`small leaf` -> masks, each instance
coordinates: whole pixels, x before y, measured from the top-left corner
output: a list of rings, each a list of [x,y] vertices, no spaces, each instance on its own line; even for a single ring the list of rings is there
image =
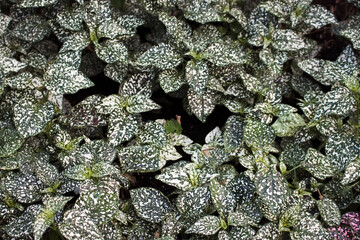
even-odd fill
[[[195,0],[188,3],[183,3],[179,4],[181,9],[184,11],[184,15],[187,19],[198,22],[203,24],[209,22],[216,22],[221,21],[221,17],[218,14],[212,7],[208,1],[204,0]]]
[[[204,216],[195,222],[191,227],[187,229],[185,233],[189,234],[192,233],[200,234],[205,235],[212,235],[216,233],[221,227],[221,225],[219,217],[215,216]]]
[[[152,146],[148,145],[144,145],[140,146],[132,146],[124,148],[118,151],[119,160],[122,167],[125,172],[153,172],[159,170],[159,151]]]
[[[142,131],[141,132],[138,136],[140,140],[143,144],[148,144],[153,145],[160,148],[164,148],[166,145],[167,141],[167,137],[165,128],[162,124],[155,122],[148,122],[150,123],[146,123]]]
[[[22,21],[18,23],[12,31],[12,34],[16,37],[23,40],[31,42],[37,42],[41,40],[48,34],[50,29],[49,28],[47,22],[42,18],[36,15],[30,15],[30,16],[26,18]]]
[[[200,214],[204,212],[206,207],[210,200],[210,192],[208,188],[206,187],[198,187],[185,192],[184,192],[177,197],[176,201],[176,205],[179,212],[183,214],[186,218],[195,217],[199,216]]]
[[[343,178],[341,182],[344,185],[346,185],[351,183],[357,180],[360,176],[360,162],[358,158],[357,159],[353,161],[346,167],[345,172]]]
[[[150,66],[154,66],[162,70],[170,69],[175,67],[179,65],[182,61],[182,59],[180,55],[174,51],[174,50],[170,45],[164,44],[162,43],[157,46],[153,47],[144,53],[137,59],[136,64],[137,66],[146,67]]]
[[[280,239],[281,234],[277,227],[275,223],[271,222],[272,223],[267,223],[262,226],[258,231],[252,240],[271,240]]]
[[[119,113],[115,112],[110,116],[107,136],[111,145],[116,146],[124,142],[124,141],[128,141],[134,136],[138,129],[138,121],[135,116],[131,115],[127,115],[124,113]]]
[[[334,201],[328,198],[323,198],[323,199],[316,201],[320,214],[322,218],[327,225],[332,226],[339,225],[340,223],[341,215],[340,211],[338,207]]]
[[[215,108],[215,97],[213,93],[209,91],[206,92],[201,96],[191,89],[189,89],[188,94],[188,99],[191,110],[200,121],[205,122],[207,117],[210,115]]]
[[[293,240],[314,239],[324,240],[328,240],[332,239],[331,235],[330,234],[322,225],[319,220],[318,220],[311,216],[310,216],[303,218],[296,224],[294,228],[290,233],[291,239]]]
[[[90,43],[90,39],[87,33],[83,31],[81,32],[77,32],[73,34],[66,37],[61,49],[60,48],[60,53],[72,50],[73,51],[80,51],[87,47]]]
[[[226,66],[232,64],[241,64],[245,63],[245,54],[243,50],[240,46],[236,46],[236,45],[233,46],[228,43],[215,43],[211,45],[205,50],[205,51],[207,55],[208,55],[207,60],[217,66]]]
[[[98,227],[94,221],[89,217],[90,213],[88,210],[72,209],[66,212],[65,212],[63,220],[59,225],[59,229],[62,235],[68,239],[79,240],[104,240],[103,236],[102,236]]]
[[[115,174],[119,172],[119,170],[113,165],[106,162],[98,162],[92,166],[92,176],[98,178],[106,176]]]
[[[273,40],[273,47],[281,51],[296,51],[306,47],[306,45],[303,39],[295,32],[291,30],[287,29],[277,29],[273,32],[272,36]]]
[[[209,186],[209,187],[211,191],[211,198],[214,205],[220,216],[225,217],[231,212],[235,209],[236,204],[236,200],[234,196],[231,191],[217,181],[216,180],[212,180]]]
[[[26,67],[27,65],[26,63],[20,62],[17,60],[13,58],[10,58],[0,55],[0,68],[3,72],[6,75],[11,72],[17,72]]]
[[[263,148],[268,145],[269,145],[274,141],[276,136],[275,135],[274,130],[269,126],[264,123],[251,119],[247,119],[247,123],[245,127],[244,134],[244,139],[246,143],[250,146],[258,148]]]
[[[43,131],[46,125],[52,118],[54,114],[54,108],[53,104],[49,102],[45,102],[44,104],[37,104],[34,100],[30,99],[21,99],[19,103],[15,105],[14,110],[14,122],[16,127],[18,131],[24,138],[36,135]]]
[[[73,166],[68,168],[64,170],[63,174],[67,177],[71,179],[78,180],[83,180],[88,179],[90,178],[92,174],[91,169],[87,164],[78,164],[80,165]]]
[[[125,62],[128,60],[128,51],[125,45],[121,42],[113,40],[108,40],[96,45],[95,51],[97,55],[99,58],[107,63],[114,63],[118,61]]]
[[[191,88],[197,95],[202,96],[205,91],[206,87],[209,77],[209,70],[207,65],[205,61],[201,61],[195,62],[193,61],[189,61],[186,66],[185,71],[186,71],[185,76],[185,78]]]
[[[20,5],[20,7],[27,8],[46,7],[45,6],[51,5],[57,2],[59,0],[23,0]]]
[[[302,117],[297,113],[292,113],[288,115],[281,116],[272,124],[272,128],[273,128],[276,135],[280,137],[291,136],[293,136],[302,126],[306,125],[306,124]]]
[[[170,69],[162,71],[159,75],[159,80],[161,88],[163,89],[165,93],[173,92],[179,89],[185,82],[183,74],[179,73],[176,69],[172,68],[174,69]]]
[[[8,124],[4,122],[0,121],[0,158],[9,156],[15,152],[20,148],[24,141],[25,140],[21,137],[19,135],[15,128],[9,124]]]
[[[228,118],[225,124],[224,137],[224,145],[227,152],[230,152],[235,150],[240,147],[241,147],[244,133],[245,123],[243,119],[241,117],[233,115]]]
[[[189,190],[192,186],[193,188],[192,183],[189,177],[189,175],[185,167],[186,163],[182,162],[179,163],[180,166],[173,166],[166,168],[164,168],[162,173],[156,176],[155,178],[171,186],[173,186],[183,191]]]
[[[130,113],[140,113],[150,111],[155,109],[159,109],[162,107],[156,103],[152,100],[147,97],[148,96],[138,94],[136,95],[130,96],[128,99],[128,104],[126,108],[126,110]]]
[[[131,199],[136,211],[138,215],[144,219],[153,223],[158,223],[162,221],[167,213],[171,211],[171,205],[169,200],[159,191],[155,189],[151,188],[147,188],[143,187],[144,188],[139,188],[130,190]]]
[[[333,165],[333,163],[326,157],[315,149],[311,148],[310,147],[307,151],[305,158],[305,161],[304,161],[300,164],[315,177],[324,180],[325,178],[333,176],[337,170],[337,167]]]
[[[337,21],[333,14],[325,8],[319,5],[311,5],[307,10],[304,16],[304,21],[305,23],[310,25],[315,28],[319,29],[328,24],[335,24],[338,22]]]

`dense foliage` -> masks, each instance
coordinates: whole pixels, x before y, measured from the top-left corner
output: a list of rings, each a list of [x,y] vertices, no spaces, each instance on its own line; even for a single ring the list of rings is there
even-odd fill
[[[358,212],[360,201],[360,9],[360,0],[340,1],[349,11],[339,17],[333,14],[334,10],[311,0],[78,0],[2,0],[0,16],[0,234],[3,239],[67,239],[71,240],[152,239],[216,239],[291,240],[360,239],[360,217]],[[185,112],[196,117],[187,125],[206,126],[216,107],[228,119],[200,138],[185,129]],[[180,114],[172,119],[161,115],[163,109],[175,107],[170,101],[182,101],[183,108],[172,110]],[[332,57],[326,57],[324,37],[342,43],[334,46]]]

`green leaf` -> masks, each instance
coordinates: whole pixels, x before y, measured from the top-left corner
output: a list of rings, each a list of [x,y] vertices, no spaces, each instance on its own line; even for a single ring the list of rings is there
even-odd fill
[[[191,88],[197,95],[202,96],[205,91],[207,83],[209,79],[209,70],[207,65],[205,61],[199,61],[195,62],[193,61],[189,61],[186,66],[185,71],[185,78]]]
[[[137,95],[130,96],[128,99],[128,104],[126,108],[126,110],[130,113],[140,113],[150,111],[155,109],[159,109],[162,107],[156,103],[152,100],[146,96],[144,95],[137,94]]]
[[[60,48],[60,53],[72,50],[73,51],[80,51],[87,47],[90,43],[90,39],[87,33],[83,31],[81,32],[77,32],[73,34],[66,37],[61,49]]]
[[[351,161],[353,161],[360,153],[360,147],[355,138],[348,136],[345,134],[336,134],[329,137],[325,147],[326,156],[330,161],[339,171],[343,171]]]
[[[287,29],[276,29],[272,34],[272,44],[275,49],[282,51],[297,51],[301,49],[306,47],[306,45],[303,39],[295,32],[291,30]]]
[[[337,170],[337,168],[331,161],[331,160],[326,157],[315,149],[310,147],[307,151],[305,158],[305,161],[304,161],[300,164],[315,177],[324,180],[325,178],[333,176]]]
[[[121,42],[114,40],[108,40],[96,45],[95,51],[97,55],[99,58],[107,63],[114,63],[118,61],[125,62],[128,60],[128,51],[125,45]]]
[[[211,216],[205,216],[196,221],[192,226],[184,232],[188,234],[193,233],[205,235],[212,235],[216,233],[221,227],[221,223],[219,217],[210,215]]]
[[[232,115],[228,118],[225,124],[224,137],[224,145],[227,152],[230,152],[235,150],[241,147],[244,133],[245,123],[243,119],[241,117]]]
[[[236,45],[232,45],[228,43],[215,43],[211,45],[205,50],[205,54],[208,55],[207,60],[217,66],[226,66],[232,64],[244,64],[245,62],[245,55],[244,51],[240,46]]]
[[[184,16],[189,20],[198,22],[203,24],[209,22],[216,22],[221,21],[221,17],[218,14],[212,7],[208,1],[204,0],[193,0],[195,1],[187,2],[181,2],[179,3],[180,7],[184,12]]]
[[[0,55],[0,68],[3,72],[4,75],[6,75],[10,73],[11,72],[17,72],[26,67],[27,65],[26,63],[20,62],[17,60],[13,58],[10,58]]]
[[[34,15],[33,15],[26,18],[22,21],[17,24],[12,31],[12,34],[16,37],[23,40],[28,41],[33,43],[42,40],[45,36],[49,34],[49,30],[50,30],[46,21],[42,18],[38,16]]]
[[[217,180],[212,180],[210,183],[209,187],[211,191],[211,198],[214,205],[220,216],[225,217],[236,208],[236,200],[234,196],[231,191],[224,186],[220,184]]]
[[[207,91],[201,96],[197,94],[194,90],[190,89],[189,88],[188,95],[188,99],[190,107],[191,110],[200,121],[205,122],[207,117],[210,115],[215,108],[215,97],[213,93],[209,91]]]
[[[15,105],[14,110],[14,122],[18,132],[25,138],[36,135],[43,131],[46,125],[52,118],[54,114],[54,105],[50,102],[45,102],[44,104],[40,104],[36,103],[33,99],[22,98],[19,103]]]
[[[305,13],[304,17],[304,21],[305,23],[310,25],[315,28],[319,29],[328,24],[334,24],[338,23],[334,15],[329,11],[325,8],[319,5],[311,5],[307,10]]]
[[[41,200],[41,195],[40,191],[43,189],[43,185],[39,179],[35,176],[31,174],[15,173],[13,174],[9,174],[4,178],[1,179],[1,184],[4,188],[5,192],[12,196],[21,203],[32,203]]]
[[[11,222],[1,228],[8,234],[8,235],[14,238],[21,238],[30,237],[31,234],[32,236],[33,230],[35,217],[41,212],[42,206],[43,205],[38,204],[34,204],[27,207],[27,208],[20,216],[13,220]]]
[[[122,169],[126,172],[153,172],[159,170],[159,151],[152,146],[148,145],[144,145],[140,146],[132,146],[120,149],[118,153],[119,158]]]
[[[170,212],[172,208],[171,204],[167,197],[163,195],[160,191],[152,188],[148,188],[142,187],[144,188],[131,189],[130,192],[132,202],[138,215],[142,218],[153,223],[159,223],[164,219],[166,214]]]
[[[254,235],[255,237],[256,231],[254,229],[248,226],[244,227],[232,227],[230,231],[230,233],[232,237],[232,239],[253,239]]]
[[[171,186],[173,186],[183,191],[186,191],[193,187],[191,180],[186,168],[185,167],[186,163],[184,162],[179,162],[178,166],[173,166],[166,168],[164,168],[162,173],[158,175],[155,176],[155,178]]]
[[[118,37],[131,36],[135,34],[136,32],[136,28],[141,25],[144,24],[144,21],[132,15],[125,15],[118,17],[116,21],[111,19],[109,19],[105,21],[100,21],[100,23],[97,29],[97,34],[99,38],[107,38],[114,39]]]
[[[257,148],[263,148],[270,144],[274,141],[276,136],[275,135],[274,131],[271,127],[266,124],[259,121],[255,120],[249,118],[245,127],[244,134],[244,141],[250,146]]]
[[[357,180],[360,176],[360,162],[358,158],[357,159],[351,162],[350,163],[346,168],[345,171],[343,178],[341,182],[344,186],[345,185],[349,184]]]
[[[30,8],[43,7],[51,5],[57,2],[59,0],[23,0],[20,5],[20,7],[26,8]]]
[[[134,136],[138,129],[138,121],[135,116],[131,115],[128,115],[124,113],[119,113],[115,112],[110,116],[107,136],[111,145],[116,146],[126,141],[128,141]]]
[[[237,226],[237,227],[241,226],[244,227],[250,225],[256,225],[252,219],[248,216],[242,212],[240,211],[235,211],[237,212],[232,212],[228,214],[227,221],[228,225],[233,226]]]
[[[280,18],[283,17],[285,17],[290,14],[289,13],[291,9],[289,5],[289,4],[280,0],[275,0],[271,1],[267,1],[263,3],[260,4],[259,7],[263,8],[271,13],[276,16]]]
[[[86,164],[79,164],[65,169],[63,173],[65,176],[71,179],[78,180],[83,180],[88,179],[92,176],[92,172],[90,166]]]
[[[280,239],[281,234],[277,227],[275,223],[271,222],[272,223],[267,223],[262,226],[258,231],[252,240],[271,240]]]
[[[354,109],[355,105],[355,101],[354,97],[352,93],[348,88],[343,87],[339,87],[326,93],[324,98],[323,99],[316,109],[314,117],[311,121],[316,121],[320,119],[321,117],[329,115],[335,115],[347,117],[346,116]]]
[[[167,13],[161,12],[159,14],[159,19],[166,27],[167,34],[168,34],[173,37],[176,41],[181,42],[185,39],[189,38],[191,34],[192,31],[190,27],[186,22],[179,20],[174,16],[169,16]]]
[[[0,36],[2,36],[5,32],[9,24],[12,20],[12,18],[11,17],[6,15],[2,13],[0,13]]]
[[[180,213],[187,218],[194,217],[196,217],[200,215],[205,211],[205,207],[209,204],[210,198],[211,197],[209,189],[206,187],[199,187],[184,192],[179,195],[176,200],[176,206]]]
[[[298,65],[302,70],[309,74],[316,80],[321,83],[325,85],[331,85],[335,83],[334,79],[330,78],[329,77],[328,69],[326,69],[327,62],[326,61],[322,59],[318,59],[314,58],[315,59],[309,59],[299,62]]]
[[[89,212],[88,216],[95,222],[99,225],[107,222],[114,218],[116,212],[119,208],[119,201],[117,193],[111,192],[111,190],[105,189],[107,190],[95,188],[97,189],[92,190],[82,193],[76,203],[75,208],[83,210],[88,210]]]
[[[162,43],[157,46],[151,48],[141,55],[137,60],[135,64],[138,66],[143,67],[154,66],[162,70],[170,69],[175,67],[179,65],[182,61],[182,60],[181,56],[177,53],[175,51],[171,46],[167,44]]]
[[[359,26],[360,22],[360,16],[358,15],[354,15],[352,16],[351,16],[345,27],[341,28],[340,31],[339,31],[342,36],[344,36],[352,41],[353,45],[354,48],[359,50],[360,48],[360,31],[357,26]]]
[[[271,166],[268,170],[264,171],[258,171],[255,177],[255,183],[256,191],[263,205],[267,207],[270,212],[277,217],[280,215],[288,203],[288,199],[290,193],[287,181],[283,176],[272,167]]]
[[[292,206],[285,211],[282,215],[279,221],[279,230],[282,231],[289,231],[291,227],[293,227],[299,221],[304,217],[304,213],[302,211],[301,204]]]
[[[83,74],[83,73],[76,69],[76,67],[69,63],[55,63],[50,65],[44,75],[44,78],[46,82],[46,88],[53,92],[55,94],[73,94],[81,89],[88,88],[94,86],[94,83]]]
[[[318,220],[311,216],[310,216],[303,218],[298,222],[290,233],[291,239],[294,240],[312,239],[327,240],[333,239],[330,234],[322,225],[319,220]]]
[[[63,11],[58,13],[56,17],[56,21],[64,28],[73,31],[79,31],[82,29],[82,25],[84,16],[84,14],[83,10],[79,7],[78,7],[71,8],[73,9]]]
[[[113,165],[109,163],[105,162],[98,162],[92,166],[92,176],[98,178],[106,176],[115,174],[119,172],[119,170]]]
[[[272,129],[273,128],[276,135],[280,137],[291,136],[293,136],[302,126],[306,125],[306,124],[302,117],[297,113],[290,113],[292,114],[280,116],[272,125]]]
[[[289,145],[288,143],[281,153],[279,160],[283,162],[287,165],[291,167],[295,167],[299,165],[300,163],[301,162],[305,160],[305,157],[306,153],[299,145],[294,143],[290,143]]]
[[[86,210],[72,209],[66,212],[65,212],[63,220],[59,225],[59,229],[62,235],[68,239],[79,240],[104,240],[96,223],[90,217],[90,211]]]
[[[21,137],[13,126],[5,122],[0,121],[0,157],[7,157],[9,156],[15,152],[20,148],[24,141],[25,140]]]
[[[338,207],[334,201],[328,198],[323,198],[323,199],[316,201],[320,214],[323,220],[327,225],[331,226],[340,225],[341,215],[340,211]]]
[[[177,70],[173,68],[174,69],[170,69],[162,71],[159,75],[159,77],[158,79],[160,83],[161,88],[163,89],[165,93],[173,92],[179,89],[185,82],[183,74],[178,72]]]
[[[152,92],[151,91],[151,82],[154,80],[155,74],[151,72],[147,72],[149,73],[140,73],[134,74],[129,78],[125,81],[123,83],[121,87],[121,91],[120,89],[118,93],[124,97],[130,97],[136,95],[142,96],[141,95],[148,97],[146,98],[150,98]]]
[[[120,83],[122,83],[126,76],[128,72],[128,65],[122,62],[116,62],[112,64],[107,64],[104,69],[104,75],[108,77],[114,81]]]
[[[167,134],[164,126],[161,124],[157,122],[147,122],[141,132],[138,136],[141,143],[153,145],[159,148],[163,148],[166,146],[167,140]]]
[[[22,72],[11,77],[5,78],[5,85],[6,85],[14,89],[24,90],[24,89],[33,87],[31,83],[32,83],[33,75],[29,72]]]

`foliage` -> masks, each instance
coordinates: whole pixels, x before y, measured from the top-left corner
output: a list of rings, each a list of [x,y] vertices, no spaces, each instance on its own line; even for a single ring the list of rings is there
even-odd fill
[[[308,239],[358,239],[360,235],[359,205],[360,201],[360,13],[358,0],[337,1],[353,10],[342,16],[321,1],[301,0],[125,0],[3,0],[0,6],[0,239],[164,239],[255,239],[293,240]],[[330,42],[338,44],[330,57],[326,52]],[[214,128],[202,136],[195,135],[210,126]]]

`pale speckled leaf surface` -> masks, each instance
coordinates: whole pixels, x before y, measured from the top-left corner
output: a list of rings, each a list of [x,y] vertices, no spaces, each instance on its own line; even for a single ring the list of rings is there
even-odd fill
[[[272,143],[275,139],[275,133],[273,129],[269,126],[266,124],[256,120],[251,119],[247,119],[247,121],[244,132],[244,141],[250,146],[263,148],[268,145]]]
[[[204,212],[204,210],[206,206],[209,202],[211,195],[209,189],[206,187],[198,187],[185,192],[184,192],[177,197],[176,202],[177,209],[185,216],[187,217],[191,217],[200,215],[200,213]]]
[[[171,204],[167,197],[165,196],[159,191],[153,188],[148,188],[142,187],[144,188],[139,188],[130,190],[130,194],[132,199],[132,202],[138,215],[144,219],[153,223],[157,223],[163,220],[166,214],[170,212],[172,208]]]
[[[191,110],[200,121],[205,122],[207,117],[210,115],[215,108],[215,97],[213,93],[209,91],[207,91],[201,96],[197,94],[194,90],[190,89],[189,88],[188,95],[188,99],[190,107]]]
[[[185,71],[185,78],[191,88],[197,95],[202,96],[202,95],[205,91],[207,83],[209,79],[209,70],[207,65],[205,61],[200,61],[196,62],[192,61],[189,61],[186,66]]]
[[[122,167],[125,172],[151,172],[159,170],[159,152],[155,147],[148,145],[144,145],[140,146],[132,146],[121,149],[118,152],[120,163]]]
[[[304,161],[300,164],[315,177],[321,179],[325,179],[325,178],[333,176],[337,170],[337,167],[325,156],[323,154],[312,148],[308,148],[305,158],[305,161]]]
[[[185,233],[195,233],[205,235],[212,235],[216,233],[221,227],[221,225],[219,217],[210,215],[211,216],[205,216],[196,221],[191,227],[187,229]]]
[[[309,216],[304,218],[303,218],[296,224],[294,228],[291,232],[290,235],[292,240],[311,240],[315,239],[322,240],[328,240],[332,239],[331,235],[330,234],[322,225],[319,221],[313,217]]]
[[[236,205],[236,201],[235,197],[231,191],[217,181],[213,179],[210,183],[209,187],[211,192],[211,198],[214,205],[220,216],[226,217],[227,215],[235,209]]]
[[[332,200],[328,198],[323,198],[323,199],[316,201],[320,214],[322,218],[327,225],[332,226],[338,225],[340,224],[341,214],[339,209],[336,203]]]

